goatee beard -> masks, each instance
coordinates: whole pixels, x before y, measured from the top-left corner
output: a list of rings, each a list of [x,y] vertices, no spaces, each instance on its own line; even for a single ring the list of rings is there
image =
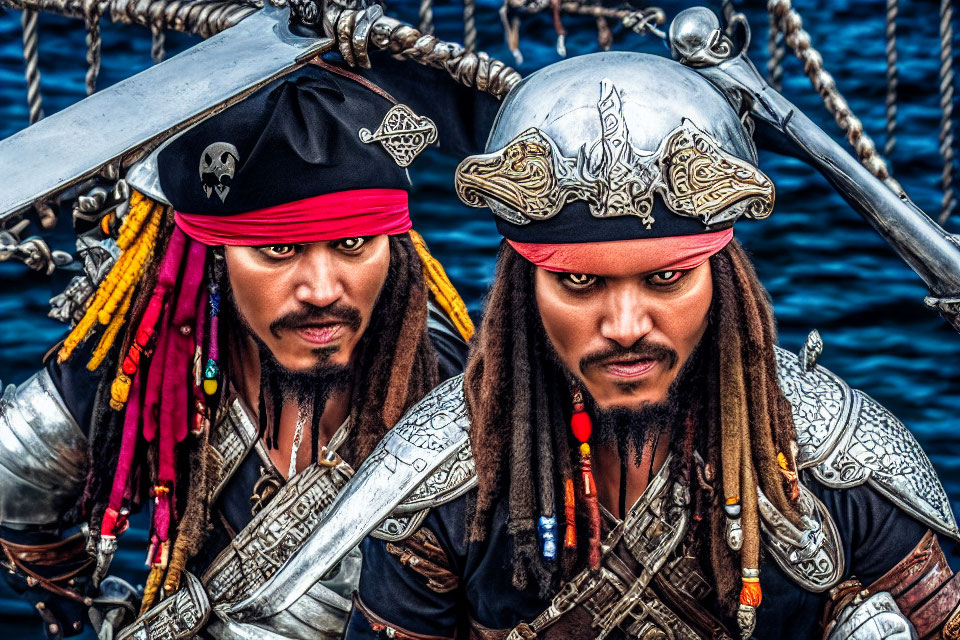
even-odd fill
[[[271,390],[274,402],[294,401],[303,410],[316,406],[321,397],[320,406],[324,406],[328,397],[333,393],[347,388],[349,384],[351,369],[349,365],[332,365],[326,358],[322,359],[313,367],[305,371],[293,371],[282,366],[265,344],[257,340],[259,349],[261,388]]]
[[[701,349],[698,345],[678,372],[677,376],[669,388],[666,396],[661,402],[645,404],[637,408],[614,407],[605,409],[598,407],[583,385],[585,405],[594,418],[593,439],[598,444],[614,444],[624,460],[632,451],[635,464],[639,465],[644,446],[659,435],[671,438],[676,428],[691,418],[691,394],[704,392],[702,388],[698,392],[696,381],[702,378],[702,364]]]

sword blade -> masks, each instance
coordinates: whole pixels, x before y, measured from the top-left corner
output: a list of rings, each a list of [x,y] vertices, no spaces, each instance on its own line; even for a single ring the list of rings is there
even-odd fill
[[[310,59],[332,48],[331,39],[296,36],[289,30],[289,10],[268,6],[236,25],[174,57],[91,96],[11,136],[0,142],[0,221],[97,174],[102,167],[119,160],[127,167],[164,139],[237,102],[269,82],[300,67]]]

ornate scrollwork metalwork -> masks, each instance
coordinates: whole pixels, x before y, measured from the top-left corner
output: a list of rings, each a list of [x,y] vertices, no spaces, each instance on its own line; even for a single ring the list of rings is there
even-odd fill
[[[798,528],[780,512],[773,505],[758,487],[758,496],[761,524],[765,537],[766,547],[783,571],[805,589],[816,592],[822,592],[834,586],[842,579],[845,567],[845,560],[837,528],[825,506],[801,483],[799,503],[803,528]]]
[[[601,137],[589,147],[582,147],[576,158],[565,158],[548,134],[536,128],[527,129],[498,151],[472,156],[462,162],[456,171],[456,189],[462,201],[473,207],[489,206],[497,215],[517,225],[552,218],[570,201],[586,201],[594,217],[637,216],[648,230],[653,226],[654,193],[659,193],[670,210],[679,215],[698,218],[708,227],[744,216],[757,219],[766,217],[773,211],[774,189],[772,182],[753,165],[723,151],[715,140],[688,119],[668,134],[656,151],[648,152],[632,147],[619,92],[610,80],[602,79],[598,110],[602,125]]]
[[[365,128],[360,129],[359,137],[362,142],[367,143],[379,142],[400,167],[407,167],[428,146],[437,141],[437,127],[430,118],[416,115],[407,105],[397,104],[390,109],[375,132]]]

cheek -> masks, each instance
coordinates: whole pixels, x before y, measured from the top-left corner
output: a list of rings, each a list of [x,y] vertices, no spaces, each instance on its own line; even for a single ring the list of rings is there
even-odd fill
[[[693,288],[674,305],[670,312],[664,315],[662,320],[665,333],[672,337],[676,347],[685,358],[694,349],[706,331],[713,294],[712,278],[708,266],[697,274],[698,280]]]
[[[357,307],[363,316],[363,325],[364,329],[369,323],[371,314],[386,281],[389,272],[390,254],[389,244],[384,236],[383,246],[378,248],[371,256],[358,264],[352,265],[347,271],[350,275],[350,291],[353,305]]]
[[[277,285],[275,274],[257,266],[250,256],[245,255],[248,250],[243,247],[226,247],[225,255],[229,283],[231,288],[232,297],[238,310],[258,335],[263,335],[270,320],[269,310],[279,308],[279,301],[272,299],[280,289]]]
[[[571,370],[575,370],[584,344],[590,335],[589,329],[593,321],[589,309],[563,300],[555,288],[559,286],[549,273],[538,269],[535,280],[535,295],[538,309],[543,325],[548,337],[561,359]]]

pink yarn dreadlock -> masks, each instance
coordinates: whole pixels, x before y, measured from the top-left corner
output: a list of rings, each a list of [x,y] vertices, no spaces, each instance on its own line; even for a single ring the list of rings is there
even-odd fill
[[[201,371],[204,338],[208,338],[207,351],[214,358],[217,350],[210,347],[217,338],[215,330],[207,332],[208,316],[205,312],[209,296],[204,286],[207,247],[187,237],[179,228],[174,228],[160,267],[157,282],[136,331],[134,340],[123,362],[122,373],[114,385],[129,385],[129,393],[113,393],[115,410],[122,408],[124,395],[128,400],[123,426],[119,458],[101,528],[101,536],[116,537],[125,527],[122,505],[132,496],[131,472],[140,436],[148,444],[156,443],[157,465],[152,493],[155,502],[151,527],[151,550],[149,560],[155,570],[166,568],[172,528],[176,519],[176,446],[185,439],[192,423],[195,429],[204,428],[208,414],[203,400]],[[152,570],[147,590],[159,583]],[[145,593],[144,604],[148,605],[154,594]]]

